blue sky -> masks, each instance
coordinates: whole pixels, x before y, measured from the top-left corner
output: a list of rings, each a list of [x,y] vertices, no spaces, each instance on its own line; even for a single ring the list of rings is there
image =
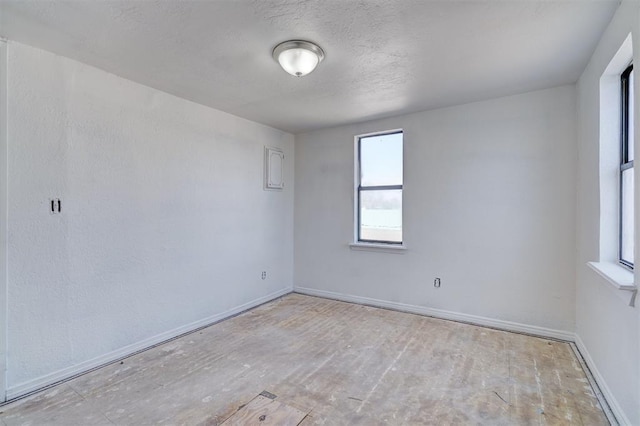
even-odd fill
[[[403,133],[396,133],[394,134],[365,137],[361,138],[361,184],[365,186],[378,185],[395,185],[403,183],[402,177],[403,171]]]

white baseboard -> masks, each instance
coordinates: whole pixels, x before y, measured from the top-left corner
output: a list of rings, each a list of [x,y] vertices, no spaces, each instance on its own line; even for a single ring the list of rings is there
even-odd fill
[[[7,389],[6,397],[8,402],[25,395],[52,386],[60,382],[70,379],[102,366],[109,364],[183,335],[205,327],[265,303],[292,292],[292,288],[284,288],[268,295],[256,299],[226,311],[157,335],[152,337],[75,365],[17,385]]]
[[[627,417],[614,396],[596,365],[580,336],[576,334],[575,337],[575,343],[589,370],[603,395],[613,414],[620,425],[630,425],[632,424]]]
[[[484,326],[497,329],[516,332],[537,336],[572,342],[573,342],[576,335],[572,332],[529,325],[479,316],[413,305],[370,298],[301,287],[294,287],[294,292],[307,295],[320,297],[371,306],[384,308],[443,319],[450,320]]]

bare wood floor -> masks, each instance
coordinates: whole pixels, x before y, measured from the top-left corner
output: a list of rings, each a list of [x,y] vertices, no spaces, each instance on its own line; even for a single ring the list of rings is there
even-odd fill
[[[52,424],[71,425],[221,424],[265,390],[275,395],[277,403],[307,413],[300,424],[354,425],[467,424],[507,425],[526,424],[573,424],[594,425],[609,424],[569,344],[463,324],[295,294],[291,294],[238,316],[85,375],[36,395],[1,408],[0,420],[7,426]]]

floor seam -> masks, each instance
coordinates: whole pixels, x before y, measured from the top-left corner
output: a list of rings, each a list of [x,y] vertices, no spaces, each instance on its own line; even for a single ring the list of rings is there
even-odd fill
[[[70,389],[85,402],[90,404],[93,402],[91,401],[90,401],[77,391],[74,387],[69,384],[65,385]],[[117,424],[113,422],[102,410],[98,410],[98,414],[99,412],[110,424],[114,425]],[[92,407],[93,409],[93,404]]]

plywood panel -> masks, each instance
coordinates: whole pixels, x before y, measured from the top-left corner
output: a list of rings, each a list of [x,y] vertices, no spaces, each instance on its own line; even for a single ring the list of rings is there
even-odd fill
[[[259,395],[246,405],[240,409],[222,424],[226,426],[241,426],[256,425],[265,426],[269,425],[288,426],[296,426],[303,420],[307,413],[279,402],[261,395]]]

